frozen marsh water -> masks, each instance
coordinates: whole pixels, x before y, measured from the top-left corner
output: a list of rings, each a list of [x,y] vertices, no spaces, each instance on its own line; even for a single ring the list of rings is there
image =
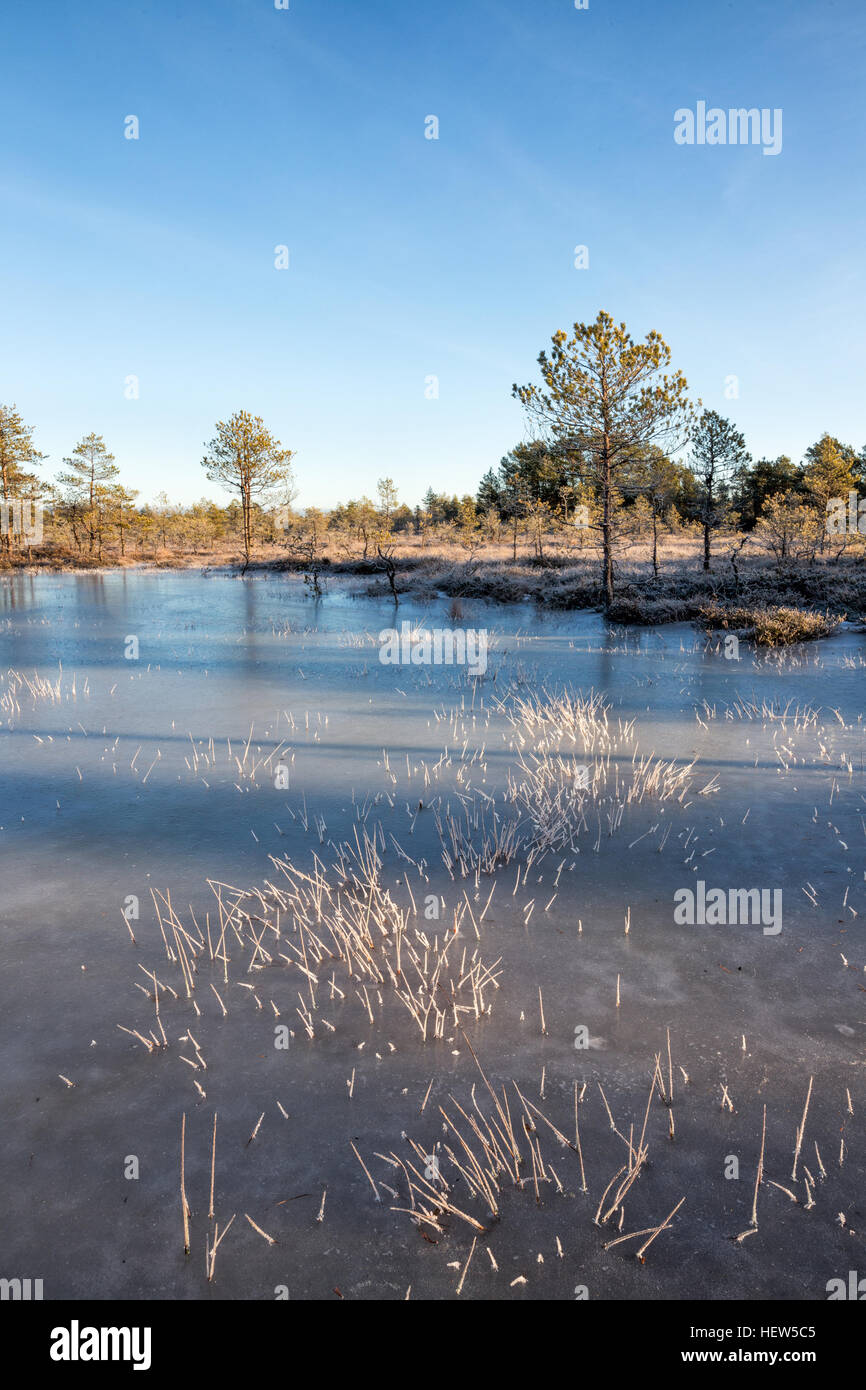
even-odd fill
[[[455,667],[380,665],[378,633],[395,622],[393,605],[334,586],[314,603],[296,578],[135,572],[5,578],[0,585],[0,919],[2,1275],[45,1279],[45,1298],[356,1298],[454,1298],[477,1235],[460,1298],[684,1298],[825,1299],[825,1285],[862,1259],[866,1028],[863,728],[864,637],[851,632],[773,657],[742,647],[736,662],[694,628],[610,629],[596,613],[556,614],[464,602],[460,625],[489,631],[489,670],[477,682]],[[459,921],[435,994],[448,1024],[426,1036],[395,989],[366,984],[332,952],[310,972],[299,955],[325,932],[314,910],[299,935],[297,912],[244,898],[254,934],[228,926],[231,965],[190,944],[217,938],[235,891],[289,884],[274,858],[348,896],[346,844],[378,859],[377,887],[434,955]],[[494,1214],[446,1156],[458,1144],[441,1114],[498,1117],[471,1050],[500,1099],[505,1088],[523,1156],[518,1186],[500,1171]],[[677,924],[674,894],[701,881],[709,888],[781,890],[784,916],[776,936],[756,924]],[[519,721],[516,704],[546,691],[603,695],[609,731],[604,747]],[[453,1204],[483,1229],[447,1213],[437,1228],[414,1221],[404,1160],[425,1171],[410,1140],[447,1175]],[[541,853],[532,793],[514,798],[534,758],[548,759],[569,843]],[[447,826],[462,825],[477,849],[494,816],[515,825],[516,853],[461,878]],[[641,756],[677,766],[681,781],[668,799],[627,794]],[[213,1112],[218,1113],[213,1210],[221,1232],[236,1215],[206,1279]],[[448,627],[448,605],[405,602],[396,620]],[[657,1227],[686,1198],[639,1263],[640,1238],[604,1248],[624,1233]],[[191,1253],[185,1257],[179,1189],[182,1115]],[[611,1216],[606,1212],[633,1165],[642,1133],[648,1156]],[[481,1011],[468,976],[477,958],[489,972]],[[764,1179],[751,1225],[765,1105]],[[590,792],[574,788],[574,764],[593,767]],[[574,1140],[576,1082],[584,1182]],[[161,1023],[168,1046],[142,1044]]]

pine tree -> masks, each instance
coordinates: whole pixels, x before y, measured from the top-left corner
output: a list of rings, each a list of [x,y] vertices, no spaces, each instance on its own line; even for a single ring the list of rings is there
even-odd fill
[[[686,396],[687,383],[681,372],[667,374],[672,352],[657,332],[650,332],[643,343],[635,343],[623,322],[618,325],[602,310],[593,324],[575,323],[571,337],[562,330],[553,335],[550,351],[538,355],[542,385],[513,386],[513,394],[520,400],[532,421],[541,426],[552,441],[553,451],[581,459],[581,476],[592,480],[601,504],[602,578],[607,606],[613,602],[613,527],[618,483],[634,458],[654,444],[669,453],[680,446],[690,431],[692,415]]]
[[[849,492],[858,488],[857,464],[858,460],[854,450],[826,433],[806,451],[803,478],[804,487],[822,516],[826,519],[829,502],[833,499],[842,500],[847,508]],[[823,530],[819,546],[822,553],[825,547],[825,538]]]
[[[263,497],[289,505],[293,495],[291,464],[293,451],[284,449],[281,444],[265,427],[261,417],[255,417],[244,411],[238,411],[226,422],[217,422],[215,436],[206,447],[208,451],[202,461],[207,478],[239,493],[241,507],[245,561],[249,564],[252,542],[252,507],[254,497]]]
[[[89,553],[92,554],[98,543],[100,554],[105,512],[110,500],[112,485],[120,473],[114,462],[114,456],[109,453],[101,436],[92,433],[82,438],[71,455],[62,461],[67,471],[57,474],[57,483],[65,490],[64,505],[71,508],[74,516],[82,521],[89,540]]]
[[[710,571],[712,531],[719,526],[727,513],[730,487],[736,473],[750,462],[743,435],[727,420],[714,411],[703,411],[692,439],[691,468],[698,484],[697,514],[703,528],[704,540],[703,570]]]

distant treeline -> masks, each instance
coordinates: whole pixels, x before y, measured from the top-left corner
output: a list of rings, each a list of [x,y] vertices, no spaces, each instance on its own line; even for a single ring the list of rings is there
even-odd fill
[[[120,481],[120,471],[102,436],[92,433],[80,439],[51,481],[38,474],[44,459],[15,407],[0,406],[0,557],[21,559],[38,549],[97,563],[109,556],[146,557],[172,551],[201,555],[241,548],[247,561],[257,547],[282,546],[315,567],[326,548],[346,557],[386,559],[401,538],[421,545],[452,540],[472,552],[487,543],[507,541],[516,559],[519,543],[528,541],[538,559],[557,532],[599,550],[607,599],[613,600],[613,555],[622,536],[639,532],[650,542],[657,573],[659,533],[685,527],[702,535],[704,569],[710,569],[713,533],[723,529],[748,536],[757,528],[776,557],[812,558],[828,544],[827,516],[833,504],[866,496],[866,453],[825,432],[796,463],[786,456],[754,460],[734,423],[687,400],[683,374],[669,372],[670,350],[656,332],[639,342],[602,312],[593,324],[575,324],[571,335],[559,331],[538,358],[541,385],[513,386],[512,393],[524,406],[530,435],[484,473],[475,495],[449,495],[430,488],[415,506],[401,501],[390,477],[377,481],[375,500],[365,495],[328,510],[297,506],[290,451],[271,435],[260,418],[241,410],[219,424],[201,462],[207,477],[235,494],[225,507],[207,498],[187,506],[172,503],[163,492],[146,505]],[[14,508],[25,503],[42,505],[44,530],[41,547],[14,520]]]

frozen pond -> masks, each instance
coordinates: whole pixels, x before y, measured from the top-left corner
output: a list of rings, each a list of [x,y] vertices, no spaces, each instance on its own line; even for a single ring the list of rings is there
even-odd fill
[[[335,584],[316,602],[297,578],[133,571],[5,578],[0,583],[0,767],[3,1277],[43,1278],[46,1298],[405,1298],[569,1298],[826,1298],[826,1282],[855,1268],[866,1219],[863,1195],[866,1034],[863,727],[864,636],[851,631],[774,657],[741,646],[738,661],[691,626],[610,630],[598,614],[430,602],[361,597]],[[476,681],[460,666],[381,664],[379,633],[395,624],[486,631],[487,673]],[[782,915],[742,921],[676,921],[676,903],[703,905],[714,888],[741,906],[753,888]],[[213,1113],[217,1112],[214,1217],[224,1238],[207,1281]],[[456,1211],[418,1223],[419,1189],[445,1192]],[[191,1254],[186,1257],[179,1186],[182,1116]],[[685,1200],[639,1261],[646,1236],[611,1245],[620,1235],[657,1228]],[[542,697],[582,694],[576,722]],[[359,935],[352,956],[339,935],[351,918]],[[763,1181],[754,1196],[766,1106]]]

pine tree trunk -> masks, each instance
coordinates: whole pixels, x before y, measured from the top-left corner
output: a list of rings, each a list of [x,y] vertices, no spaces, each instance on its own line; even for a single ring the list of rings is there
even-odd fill
[[[4,515],[5,525],[0,536],[0,551],[7,554],[11,553],[12,545],[11,535],[12,531],[9,506],[9,493],[6,461],[4,457],[2,461],[2,498],[2,502],[7,509]]]
[[[603,577],[606,604],[609,608],[613,602],[614,593],[612,543],[611,492],[611,464],[609,435],[605,432],[603,439],[602,468],[602,479],[603,508],[602,525],[603,547]]]

